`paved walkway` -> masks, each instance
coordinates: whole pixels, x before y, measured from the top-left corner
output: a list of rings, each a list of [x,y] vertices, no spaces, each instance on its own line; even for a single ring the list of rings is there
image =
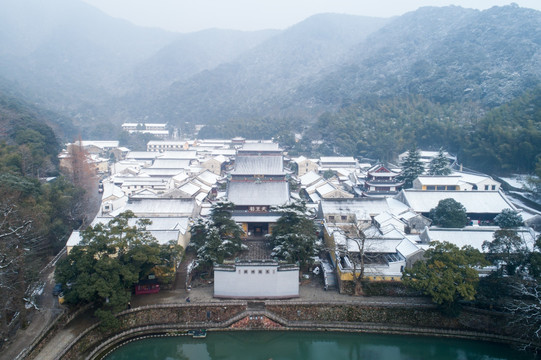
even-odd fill
[[[58,305],[57,298],[52,296],[52,291],[54,284],[53,268],[49,268],[43,275],[45,282],[44,292],[35,299],[39,310],[35,310],[29,311],[28,318],[30,322],[29,326],[24,329],[19,329],[15,335],[3,346],[0,356],[0,359],[12,360],[20,358],[27,347],[31,345],[34,340],[39,336],[44,329],[48,327],[57,316],[62,313],[62,308]]]
[[[316,303],[323,302],[348,303],[355,302],[361,304],[407,304],[411,305],[420,304],[427,304],[431,302],[427,299],[423,298],[402,298],[380,297],[357,297],[340,294],[336,291],[324,291],[322,286],[319,281],[307,281],[300,286],[300,297],[288,300],[279,300],[282,302],[311,302]],[[212,284],[206,284],[198,286],[189,291],[182,289],[163,291],[157,294],[152,294],[133,296],[131,302],[132,308],[148,305],[163,304],[185,303],[189,296],[191,304],[204,303],[218,303],[226,301],[230,302],[233,300],[225,300],[213,298],[213,288]],[[55,336],[43,349],[39,355],[39,360],[54,360],[58,358],[59,353],[85,329],[91,324],[94,320],[88,312],[85,316],[81,316],[77,320],[72,322],[65,328],[59,330]],[[243,303],[246,300],[236,300]]]
[[[401,305],[406,304],[412,305],[429,304],[431,300],[424,298],[376,297],[356,297],[348,295],[340,294],[335,290],[325,292],[321,279],[303,280],[300,287],[300,297],[287,300],[280,300],[280,302],[345,303]],[[210,303],[231,302],[232,300],[213,298],[213,282],[195,281],[191,290],[184,289],[185,268],[180,270],[181,278],[176,282],[173,290],[162,291],[157,294],[150,294],[133,296],[131,302],[132,308],[149,305],[162,304],[186,303],[188,297],[192,304],[203,303]],[[48,275],[47,285],[43,294],[40,298],[42,308],[50,310],[39,312],[35,315],[31,324],[26,330],[20,330],[13,342],[3,349],[0,359],[13,360],[33,342],[36,337],[40,334],[62,309],[56,302],[56,297],[52,297],[51,293],[54,282],[51,271]],[[43,360],[56,360],[63,349],[96,320],[89,311],[79,316],[65,327],[57,331],[54,337],[44,347],[36,358]],[[245,300],[236,300],[240,302],[245,302]]]

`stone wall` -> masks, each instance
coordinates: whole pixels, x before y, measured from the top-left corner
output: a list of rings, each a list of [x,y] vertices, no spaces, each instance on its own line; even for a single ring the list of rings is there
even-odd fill
[[[158,305],[142,307],[122,312],[118,316],[121,322],[121,326],[117,331],[109,333],[105,333],[97,327],[92,327],[78,337],[69,348],[61,357],[63,359],[81,359],[96,347],[116,334],[124,332],[134,328],[142,328],[154,325],[163,325],[163,329],[217,328],[221,327],[223,323],[237,315],[246,309],[246,304],[233,303],[221,303],[218,305],[188,305],[184,304],[172,305]]]
[[[428,328],[435,329],[434,334],[440,329],[447,330],[476,332],[504,336],[513,336],[513,331],[507,326],[509,319],[505,314],[493,311],[488,311],[469,308],[464,308],[460,315],[456,318],[444,316],[436,306],[429,305],[421,306],[379,306],[373,305],[367,306],[351,304],[298,304],[267,305],[266,309],[287,321],[290,327],[295,326],[302,326],[307,323],[319,328],[327,325],[334,328],[340,326],[340,324],[357,326],[361,329],[368,324],[375,324],[382,328],[388,326],[391,331],[391,327],[410,328],[413,334],[417,328]]]
[[[127,339],[147,334],[167,333],[175,330],[200,328],[222,330],[250,329],[257,330],[287,329],[292,330],[334,330],[405,334],[413,334],[467,338],[511,343],[520,341],[508,326],[509,318],[504,314],[494,311],[464,308],[460,316],[453,318],[443,316],[437,307],[429,304],[387,304],[361,305],[353,303],[344,303],[340,304],[266,301],[251,306],[246,302],[188,305],[184,304],[174,305],[151,306],[129,310],[119,314],[122,325],[120,330],[113,334],[102,333],[97,327],[89,329],[78,338],[63,355],[60,359],[81,359],[101,345],[100,349],[94,355],[102,352]]]

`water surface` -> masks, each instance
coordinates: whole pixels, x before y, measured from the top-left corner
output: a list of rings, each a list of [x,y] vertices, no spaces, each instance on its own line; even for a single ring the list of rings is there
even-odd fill
[[[427,359],[448,360],[517,360],[535,359],[532,354],[518,351],[506,345],[476,341],[456,339],[424,337],[331,332],[237,331],[233,332],[209,332],[206,339],[194,339],[186,336],[143,339],[126,344],[107,356],[106,360],[221,360],[229,359],[240,360],[284,360],[288,359],[303,360],[338,360],[347,359],[378,360],[423,360]]]

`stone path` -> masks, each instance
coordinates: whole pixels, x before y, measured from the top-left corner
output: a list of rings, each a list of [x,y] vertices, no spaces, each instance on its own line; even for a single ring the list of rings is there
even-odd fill
[[[43,275],[45,286],[41,295],[37,296],[36,301],[39,310],[32,310],[28,316],[30,323],[28,327],[24,329],[19,329],[12,339],[4,345],[0,354],[0,359],[12,360],[19,359],[23,356],[25,351],[32,343],[52,322],[57,316],[61,314],[63,310],[58,304],[57,297],[52,297],[52,290],[54,286],[54,279],[53,268],[49,268]]]

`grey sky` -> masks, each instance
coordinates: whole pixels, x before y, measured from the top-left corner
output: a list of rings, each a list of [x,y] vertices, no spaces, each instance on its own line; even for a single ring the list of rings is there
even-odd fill
[[[111,16],[126,19],[137,25],[159,27],[169,30],[181,32],[189,32],[212,28],[247,30],[271,29],[283,29],[301,21],[314,14],[327,12],[382,17],[389,17],[403,14],[423,6],[436,6],[457,5],[467,8],[485,9],[494,6],[506,5],[512,2],[507,0],[361,0],[82,0],[97,7]],[[514,0],[519,6],[541,10],[541,0]]]

